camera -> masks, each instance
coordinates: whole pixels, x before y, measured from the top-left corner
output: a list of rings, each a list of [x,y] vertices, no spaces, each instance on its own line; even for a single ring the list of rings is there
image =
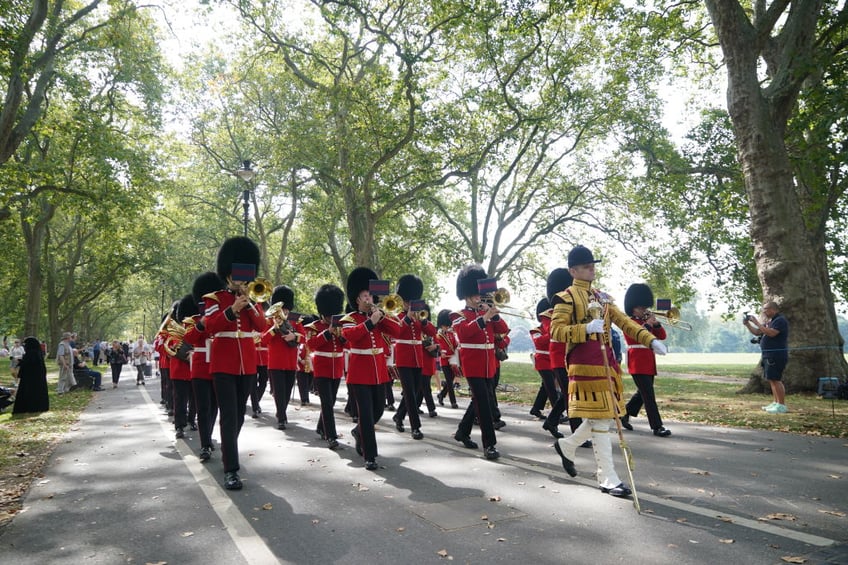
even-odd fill
[[[750,339],[750,343],[755,344],[760,344],[762,337],[763,336],[755,336]]]

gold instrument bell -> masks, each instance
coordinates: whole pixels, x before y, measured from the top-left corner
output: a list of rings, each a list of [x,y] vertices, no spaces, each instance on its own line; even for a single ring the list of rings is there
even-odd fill
[[[396,314],[403,309],[403,300],[398,294],[390,294],[381,298],[379,305],[379,307],[389,314]]]
[[[681,320],[680,310],[676,307],[672,307],[665,312],[656,312],[648,310],[645,315],[647,317],[653,316],[659,318],[661,323],[664,323],[671,327],[687,331],[692,331],[692,325],[685,321]]]
[[[258,277],[253,281],[247,284],[247,288],[248,296],[252,302],[261,303],[268,301],[271,297],[273,291],[271,282],[264,278]]]

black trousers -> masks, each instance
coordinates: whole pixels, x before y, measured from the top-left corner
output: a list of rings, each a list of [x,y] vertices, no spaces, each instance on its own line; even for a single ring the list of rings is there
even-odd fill
[[[455,377],[453,369],[450,365],[446,365],[442,367],[442,372],[444,376],[444,384],[438,395],[441,399],[448,398],[452,406],[457,405],[454,386]]]
[[[656,400],[654,388],[655,375],[633,374],[632,378],[637,387],[637,391],[626,404],[626,413],[634,418],[638,415],[643,403],[651,430],[660,429],[663,425]]]
[[[426,375],[422,374],[420,380],[421,382],[418,397],[418,406],[420,406],[424,400],[428,408],[428,412],[432,414],[436,412],[435,403],[432,394],[432,388],[431,384],[432,380],[432,375]]]
[[[190,380],[175,380],[171,380],[173,393],[174,423],[175,429],[185,428],[189,420],[189,401],[194,405],[193,397],[193,393]]]
[[[168,410],[171,410],[173,406],[173,395],[170,378],[170,370],[167,368],[160,368],[160,374],[161,398],[165,401],[165,405]]]
[[[375,429],[375,424],[379,421],[383,414],[385,406],[385,388],[383,384],[371,385],[349,384],[349,389],[357,409],[358,419],[357,429],[361,439],[364,460],[374,460],[378,454]]]
[[[560,393],[546,420],[548,427],[557,427],[563,414],[567,415],[568,405],[568,376],[565,368],[554,368],[552,370],[556,384],[558,384],[560,389]],[[573,433],[582,422],[582,418],[569,418],[569,426]]]
[[[421,384],[421,367],[398,367],[403,393],[403,401],[399,407],[396,414],[393,418],[398,422],[402,422],[408,414],[409,418],[410,426],[413,430],[420,429],[421,425],[420,418],[418,412],[418,395]]]
[[[559,394],[556,387],[554,374],[552,370],[539,370],[541,381],[541,386],[538,394],[532,408],[533,411],[541,411],[544,407],[548,400],[553,408],[558,398]]]
[[[496,394],[496,390],[499,383],[501,371],[500,370],[500,364],[498,364],[494,377],[489,380],[490,390],[490,400],[493,420],[497,421],[501,420],[501,413],[499,409],[498,402]]]
[[[246,407],[252,384],[253,375],[235,375],[223,373],[213,373],[213,381],[220,415],[219,426],[221,441],[222,462],[225,472],[237,471],[240,469],[238,449],[238,437],[244,422]]]
[[[295,370],[282,370],[272,369],[269,372],[273,386],[276,411],[275,415],[278,423],[287,423],[287,409],[295,382]]]
[[[212,432],[218,413],[218,408],[213,381],[204,379],[192,379],[191,384],[194,396],[197,413],[197,419],[198,431],[201,442],[201,447],[212,447]]]
[[[252,410],[257,413],[260,409],[260,402],[266,390],[269,377],[268,376],[268,370],[267,366],[257,366],[257,374],[252,387],[250,397]]]
[[[468,437],[471,433],[475,417],[477,418],[481,430],[482,442],[484,449],[497,444],[493,422],[493,413],[491,404],[492,388],[490,384],[491,379],[483,377],[465,377],[471,392],[471,400],[458,426],[457,435],[461,437]]]
[[[124,365],[119,363],[117,364],[112,363],[111,365],[112,376],[112,380],[113,384],[117,384],[119,381],[123,366]]]
[[[296,381],[301,404],[305,404],[310,402],[309,394],[313,384],[313,374],[301,371],[297,371],[296,376]]]
[[[314,377],[314,383],[317,388],[321,406],[321,413],[317,429],[321,434],[324,439],[338,439],[338,434],[336,428],[334,412],[334,406],[341,380],[325,377]]]

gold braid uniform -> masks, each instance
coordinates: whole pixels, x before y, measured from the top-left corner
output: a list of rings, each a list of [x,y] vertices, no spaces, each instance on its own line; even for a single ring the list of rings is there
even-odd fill
[[[550,333],[552,340],[567,343],[566,361],[569,378],[568,392],[569,396],[569,418],[611,419],[616,415],[613,402],[618,403],[618,414],[624,414],[623,389],[620,368],[614,357],[611,344],[610,324],[615,323],[625,334],[647,347],[656,339],[652,333],[636,323],[614,305],[611,297],[591,287],[591,282],[575,280],[570,288],[555,295]],[[589,302],[599,302],[607,312],[604,334],[587,334],[586,326],[592,319],[588,310]],[[609,370],[614,380],[615,400],[611,399],[599,338],[605,343]]]

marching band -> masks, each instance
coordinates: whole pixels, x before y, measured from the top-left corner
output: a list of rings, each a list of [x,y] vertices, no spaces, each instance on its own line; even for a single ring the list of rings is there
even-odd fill
[[[496,431],[504,427],[495,395],[502,360],[506,358],[510,329],[505,319],[508,293],[477,264],[466,265],[457,275],[456,294],[465,306],[456,313],[443,308],[432,321],[429,306],[423,301],[424,285],[420,277],[408,273],[399,278],[394,295],[373,269],[359,266],[350,273],[343,289],[333,284],[322,284],[313,297],[317,316],[296,314],[294,289],[257,278],[261,255],[256,244],[245,236],[226,239],[217,253],[216,271],[199,274],[190,290],[164,318],[155,342],[169,386],[163,390],[163,403],[173,414],[177,440],[184,437],[187,424],[198,430],[201,462],[210,461],[213,452],[212,431],[218,420],[225,489],[241,489],[238,439],[250,398],[254,419],[262,412],[259,404],[268,381],[275,404],[276,429],[287,430],[287,408],[298,375],[302,406],[308,403],[309,384],[321,401],[316,432],[332,451],[340,448],[334,408],[342,378],[348,386],[349,412],[356,426],[349,432],[366,470],[379,470],[376,427],[387,407],[387,388],[398,377],[403,399],[393,417],[394,428],[403,433],[407,419],[413,440],[424,438],[419,407],[426,399],[430,417],[437,416],[431,392],[431,377],[439,371],[444,378],[436,399],[458,410],[455,382],[463,377],[471,397],[453,437],[467,449],[479,449],[471,434],[479,426],[484,459],[499,459]],[[630,348],[644,347],[662,355],[664,332],[645,327],[616,308],[608,296],[591,287],[595,261],[588,249],[578,246],[569,255],[569,269],[555,269],[547,278],[546,296],[537,304],[537,327],[532,328],[535,366],[541,376],[540,407],[549,399],[552,409],[541,424],[555,439],[554,447],[567,473],[575,476],[575,447],[594,447],[601,491],[620,497],[632,494],[613,469],[608,431],[612,417],[627,424],[618,363],[608,354],[609,324],[614,321],[625,332]],[[650,397],[645,399],[656,435],[668,435],[656,419]],[[567,437],[557,428],[562,421],[570,423],[572,433]],[[603,314],[590,312],[598,301]]]

